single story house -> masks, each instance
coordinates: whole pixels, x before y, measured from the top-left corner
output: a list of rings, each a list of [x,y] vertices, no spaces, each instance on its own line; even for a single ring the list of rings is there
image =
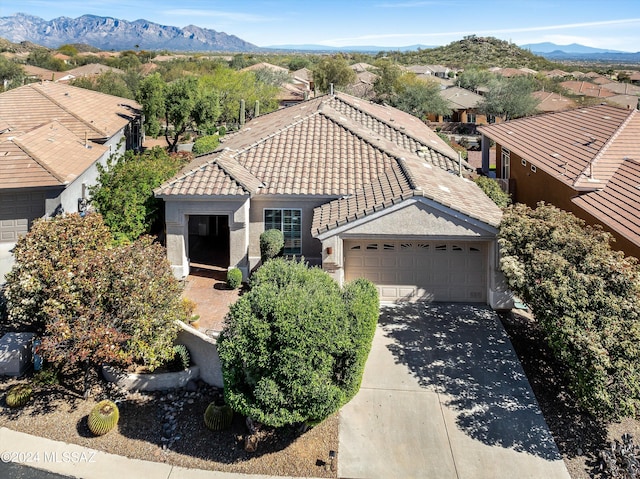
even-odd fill
[[[605,105],[593,106],[517,119],[500,124],[478,127],[482,135],[483,171],[489,172],[489,140],[496,142],[496,175],[512,195],[515,201],[535,207],[538,202],[544,201],[576,215],[590,224],[600,224],[616,238],[613,247],[640,259],[640,197],[638,190],[640,179],[640,117],[638,110]]]
[[[27,232],[34,219],[64,212],[76,212],[85,207],[88,196],[88,186],[93,185],[98,177],[97,163],[105,163],[111,154],[141,147],[143,138],[141,105],[131,100],[71,86],[61,83],[45,82],[29,84],[0,94],[0,243],[11,243]]]
[[[445,118],[441,115],[429,114],[428,119],[432,122],[454,122],[480,124],[485,124],[489,122],[486,115],[480,112],[478,108],[483,101],[483,97],[478,94],[466,89],[455,86],[438,91],[439,95],[445,100],[452,111],[451,115]]]
[[[497,229],[502,211],[466,176],[471,170],[446,143],[417,118],[393,108],[339,93],[323,96],[255,118],[223,143],[217,151],[195,158],[185,169],[154,191],[165,203],[167,257],[177,278],[189,275],[191,258],[196,248],[203,248],[222,259],[223,267],[239,267],[246,278],[260,263],[259,237],[265,230],[276,228],[284,232],[286,255],[300,257],[325,269],[340,283],[364,276],[377,284],[382,301],[434,300],[488,303],[496,308],[511,307],[511,296],[498,269]]]

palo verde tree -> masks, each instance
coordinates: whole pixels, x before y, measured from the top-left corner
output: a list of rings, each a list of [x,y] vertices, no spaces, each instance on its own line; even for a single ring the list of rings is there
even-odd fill
[[[610,248],[611,235],[598,228],[591,227],[571,214],[542,203],[535,209],[519,204],[506,208],[500,228],[499,239],[502,255],[501,266],[510,288],[530,306],[557,359],[565,368],[570,387],[580,404],[597,418],[616,419],[623,417],[637,417],[640,412],[640,269],[635,258],[629,258]]]
[[[225,400],[232,409],[266,425],[276,427],[294,424],[314,424],[326,418],[353,397],[359,389],[366,359],[370,349],[378,317],[378,297],[375,285],[365,280],[357,280],[342,289],[327,273],[318,268],[310,268],[302,263],[279,258],[267,261],[252,277],[250,291],[242,296],[231,308],[228,320],[217,344],[223,368]]]
[[[501,117],[506,120],[514,119],[535,113],[539,102],[532,94],[535,89],[536,83],[534,78],[523,76],[518,76],[510,78],[498,77],[490,81],[488,85],[488,91],[484,96],[483,100],[478,107],[478,110],[486,114]]]
[[[75,214],[36,221],[30,232],[19,240],[14,250],[15,266],[7,276],[6,292],[8,320],[18,327],[28,325],[42,336],[42,353],[45,360],[85,372],[85,390],[89,372],[107,363],[125,366],[132,363],[145,365],[152,370],[174,357],[172,345],[177,333],[176,319],[187,319],[180,297],[181,287],[173,276],[163,248],[148,237],[120,246],[113,245],[111,236],[98,213],[82,216]]]
[[[357,78],[356,73],[350,68],[346,59],[340,55],[324,58],[313,67],[313,78],[315,86],[320,92],[329,92],[332,84],[335,89],[339,89],[355,82]]]

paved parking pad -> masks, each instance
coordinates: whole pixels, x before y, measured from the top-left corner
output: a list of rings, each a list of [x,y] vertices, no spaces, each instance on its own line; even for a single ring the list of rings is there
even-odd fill
[[[381,315],[360,391],[355,398],[342,409],[340,417],[339,478],[382,478],[495,479],[528,478],[569,479],[569,475],[537,404],[535,397],[509,340],[495,312],[481,305],[418,303],[382,306]]]

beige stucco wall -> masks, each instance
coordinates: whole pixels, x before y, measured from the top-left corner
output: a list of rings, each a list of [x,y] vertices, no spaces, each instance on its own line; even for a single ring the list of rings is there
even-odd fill
[[[260,260],[260,248],[259,243],[261,234],[264,230],[264,210],[273,208],[294,209],[300,209],[302,221],[301,227],[302,237],[302,256],[311,264],[321,264],[321,242],[312,236],[311,231],[314,208],[327,202],[334,198],[316,197],[290,197],[286,199],[270,196],[257,196],[252,198],[249,220],[249,261],[252,269],[258,265]]]
[[[171,198],[165,202],[166,224],[166,242],[168,258],[175,276],[180,279],[185,277],[189,274],[188,227],[190,215],[226,215],[229,219],[229,230],[230,266],[236,266],[241,269],[246,280],[248,272],[248,234],[249,196],[227,197],[204,197],[193,197],[186,199]]]

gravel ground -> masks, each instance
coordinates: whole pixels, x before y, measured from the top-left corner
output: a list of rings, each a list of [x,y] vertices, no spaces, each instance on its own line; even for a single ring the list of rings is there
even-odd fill
[[[276,430],[264,427],[259,433],[260,440],[256,453],[244,452],[243,439],[248,431],[243,418],[236,414],[231,429],[221,432],[210,431],[204,426],[203,413],[211,401],[221,402],[221,391],[200,382],[197,387],[160,393],[123,393],[108,386],[100,385],[94,388],[92,397],[86,400],[58,386],[37,389],[30,403],[22,409],[8,409],[4,400],[5,392],[14,384],[25,381],[5,378],[0,384],[0,425],[18,431],[133,458],[162,462],[184,467],[231,472],[309,477],[336,477],[336,473],[326,468],[324,463],[331,450],[338,451],[338,419],[336,414],[303,434],[292,428]],[[120,418],[117,429],[95,438],[87,428],[87,416],[93,405],[103,398],[116,399],[120,410]]]
[[[621,438],[622,434],[627,433],[633,435],[636,445],[640,439],[640,421],[630,419],[608,424],[601,424],[588,414],[580,410],[563,380],[563,369],[553,358],[551,351],[543,346],[542,335],[531,316],[525,313],[511,313],[500,316],[509,335],[540,405],[542,412],[558,446],[572,479],[587,479],[600,477],[598,469],[599,463],[598,454],[610,441]]]

